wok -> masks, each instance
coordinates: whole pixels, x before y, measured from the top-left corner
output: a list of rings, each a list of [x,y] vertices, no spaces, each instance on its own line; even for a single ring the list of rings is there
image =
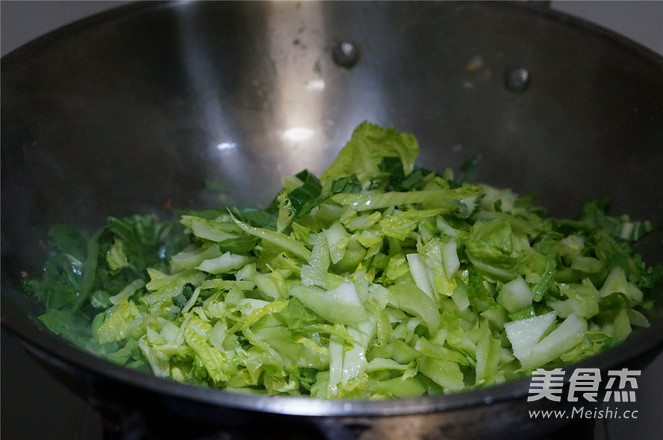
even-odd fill
[[[46,369],[96,408],[117,436],[171,437],[181,432],[237,438],[317,438],[344,439],[526,437],[552,432],[568,421],[530,419],[527,410],[561,406],[550,402],[526,403],[529,380],[453,395],[379,402],[337,401],[241,395],[174,383],[121,368],[81,352],[47,332],[37,321],[41,308],[20,292],[21,273],[36,274],[44,256],[38,242],[54,221],[94,229],[108,216],[160,211],[166,202],[182,207],[209,207],[218,205],[217,195],[205,189],[205,180],[222,181],[228,189],[226,203],[264,205],[280,186],[280,177],[306,168],[320,174],[360,122],[366,120],[415,133],[422,147],[420,162],[433,169],[455,168],[474,155],[481,157],[475,179],[522,192],[533,192],[553,216],[575,216],[584,201],[599,196],[611,196],[614,212],[661,221],[663,206],[655,194],[663,183],[663,59],[638,45],[576,19],[529,5],[500,3],[236,2],[168,3],[132,4],[62,28],[9,54],[2,61],[2,321]],[[622,345],[581,363],[606,370],[620,367],[641,368],[663,347],[663,325],[660,320]],[[637,250],[652,264],[663,261],[660,232],[644,241]]]

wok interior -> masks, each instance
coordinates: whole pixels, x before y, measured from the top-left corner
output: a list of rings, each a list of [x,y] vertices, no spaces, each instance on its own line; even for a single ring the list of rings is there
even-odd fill
[[[472,157],[479,157],[474,179],[523,193],[536,192],[538,202],[556,216],[575,216],[584,202],[603,195],[613,198],[613,213],[657,221],[663,220],[663,206],[655,196],[663,184],[663,60],[639,46],[565,17],[526,6],[497,3],[325,2],[203,2],[130,5],[59,30],[4,57],[2,67],[2,268],[3,321],[21,333],[38,334],[31,330],[41,308],[20,292],[21,273],[37,274],[44,257],[39,243],[49,225],[58,222],[95,229],[106,217],[164,211],[163,205],[203,208],[225,203],[264,206],[281,187],[280,178],[306,168],[318,174],[331,162],[356,125],[365,120],[416,134],[421,148],[419,164],[433,170],[455,169]],[[639,249],[650,264],[662,262],[660,232],[643,241]],[[505,76],[515,68],[526,68],[530,79],[523,91],[505,85]],[[332,55],[343,42],[359,54],[355,65],[345,65]]]

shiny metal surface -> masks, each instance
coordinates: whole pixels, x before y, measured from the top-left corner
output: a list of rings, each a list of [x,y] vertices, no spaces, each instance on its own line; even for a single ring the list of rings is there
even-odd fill
[[[227,202],[261,205],[272,197],[283,175],[307,168],[318,173],[325,168],[359,122],[365,119],[416,133],[422,147],[421,164],[434,169],[454,168],[477,153],[481,159],[476,179],[534,193],[556,215],[574,215],[585,200],[601,195],[612,196],[616,210],[642,218],[663,219],[663,205],[652,202],[652,194],[639,188],[660,188],[663,157],[663,64],[661,58],[628,42],[559,15],[524,6],[492,3],[179,3],[131,5],[56,32],[2,58],[2,161],[3,323],[32,343],[34,354],[83,397],[122,422],[128,417],[116,414],[129,400],[138,406],[156,405],[154,416],[177,407],[178,416],[232,428],[256,425],[247,414],[263,417],[286,430],[295,417],[302,434],[338,438],[399,438],[399,425],[422,437],[512,436],[513,426],[520,426],[522,434],[548,431],[555,426],[532,423],[523,407],[526,382],[463,395],[393,402],[334,402],[240,396],[189,387],[145,377],[86,356],[37,329],[18,310],[33,320],[40,311],[17,292],[20,270],[35,271],[40,261],[39,240],[47,225],[55,221],[94,227],[106,216],[157,211],[170,200],[176,206],[212,206],[219,202],[217,194],[204,188],[206,179],[225,183]],[[608,368],[661,346],[661,325],[631,344],[595,361]],[[508,88],[504,78],[515,68],[527,69],[527,88]],[[662,261],[660,234],[643,245],[644,255]]]

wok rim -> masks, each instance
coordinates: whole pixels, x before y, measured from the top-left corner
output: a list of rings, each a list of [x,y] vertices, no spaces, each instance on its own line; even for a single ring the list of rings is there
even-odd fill
[[[522,398],[528,395],[530,379],[526,377],[496,385],[455,393],[416,397],[379,400],[325,399],[302,396],[257,395],[181,383],[170,379],[161,378],[117,365],[75,347],[59,337],[30,323],[24,316],[2,305],[2,326],[18,337],[29,353],[50,364],[71,367],[102,378],[171,398],[178,398],[219,407],[291,416],[343,417],[402,416],[442,412],[498,404]],[[649,328],[636,331],[625,341],[616,346],[576,363],[565,365],[564,368],[597,368],[606,370],[626,365],[641,357],[653,357],[663,352],[663,320],[659,320]]]
[[[69,366],[93,375],[165,396],[193,401],[220,407],[284,415],[325,417],[398,416],[443,412],[471,407],[490,405],[522,398],[528,394],[530,379],[526,377],[501,384],[459,393],[372,401],[368,400],[336,400],[307,397],[279,396],[249,394],[180,383],[123,367],[79,349],[35,323],[8,304],[3,293],[1,300],[1,326],[16,336],[31,354],[44,361]],[[2,65],[19,63],[22,56],[54,43],[61,36],[117,19],[129,19],[132,14],[138,15],[160,9],[186,6],[186,2],[158,1],[138,1],[110,9],[73,22],[45,34],[11,51],[2,57]],[[498,2],[498,6],[536,15],[564,26],[572,27],[618,46],[640,58],[663,67],[663,56],[625,36],[578,17],[539,5],[514,2]],[[658,355],[663,349],[663,319],[659,319],[649,328],[639,330],[619,345],[567,367],[579,368],[594,367],[605,369],[623,364],[646,355]],[[19,287],[3,279],[2,290],[7,289],[21,291]],[[479,2],[473,4],[490,4],[495,7],[495,2]]]
[[[476,5],[488,5],[495,7],[511,8],[513,10],[540,16],[552,22],[556,22],[562,26],[572,27],[586,33],[592,34],[620,46],[644,59],[648,59],[663,66],[663,56],[652,49],[641,44],[626,36],[609,29],[602,25],[568,13],[552,9],[543,2],[539,5],[535,2],[527,3],[509,0],[496,2],[488,0],[482,0],[471,2],[460,0],[442,0],[442,3],[460,4],[469,3]],[[43,34],[12,50],[0,58],[3,64],[11,61],[14,57],[18,57],[28,50],[36,50],[41,45],[47,45],[51,43],[62,35],[93,26],[98,23],[110,21],[114,19],[127,18],[132,14],[142,14],[146,12],[180,7],[185,7],[190,2],[184,2],[164,0],[127,0],[127,4],[108,9],[74,21]],[[269,3],[269,0],[249,0],[248,3]],[[298,0],[282,0],[281,3],[298,3]],[[430,3],[425,0],[416,0],[411,3]],[[346,3],[362,3],[362,0],[351,0]],[[321,2],[334,2],[338,0],[321,0]],[[229,3],[242,3],[230,1]]]

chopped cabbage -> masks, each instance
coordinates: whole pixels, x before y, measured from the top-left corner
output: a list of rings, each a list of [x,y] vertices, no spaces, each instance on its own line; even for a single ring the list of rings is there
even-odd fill
[[[150,215],[112,219],[92,237],[66,226],[54,226],[47,235],[51,250],[42,278],[27,280],[25,289],[39,299],[47,311],[40,317],[45,326],[83,348],[119,364],[183,382],[242,392],[334,398],[383,399],[456,392],[496,384],[528,375],[532,370],[575,362],[626,339],[634,327],[648,327],[647,310],[651,304],[647,294],[661,272],[661,267],[646,266],[629,244],[652,230],[651,223],[609,216],[605,199],[591,201],[576,220],[549,218],[526,197],[482,184],[456,182],[450,170],[442,174],[414,166],[420,148],[412,135],[363,122],[320,179],[307,171],[285,178],[283,187],[266,210],[228,209],[183,212],[173,221],[161,221]]]

